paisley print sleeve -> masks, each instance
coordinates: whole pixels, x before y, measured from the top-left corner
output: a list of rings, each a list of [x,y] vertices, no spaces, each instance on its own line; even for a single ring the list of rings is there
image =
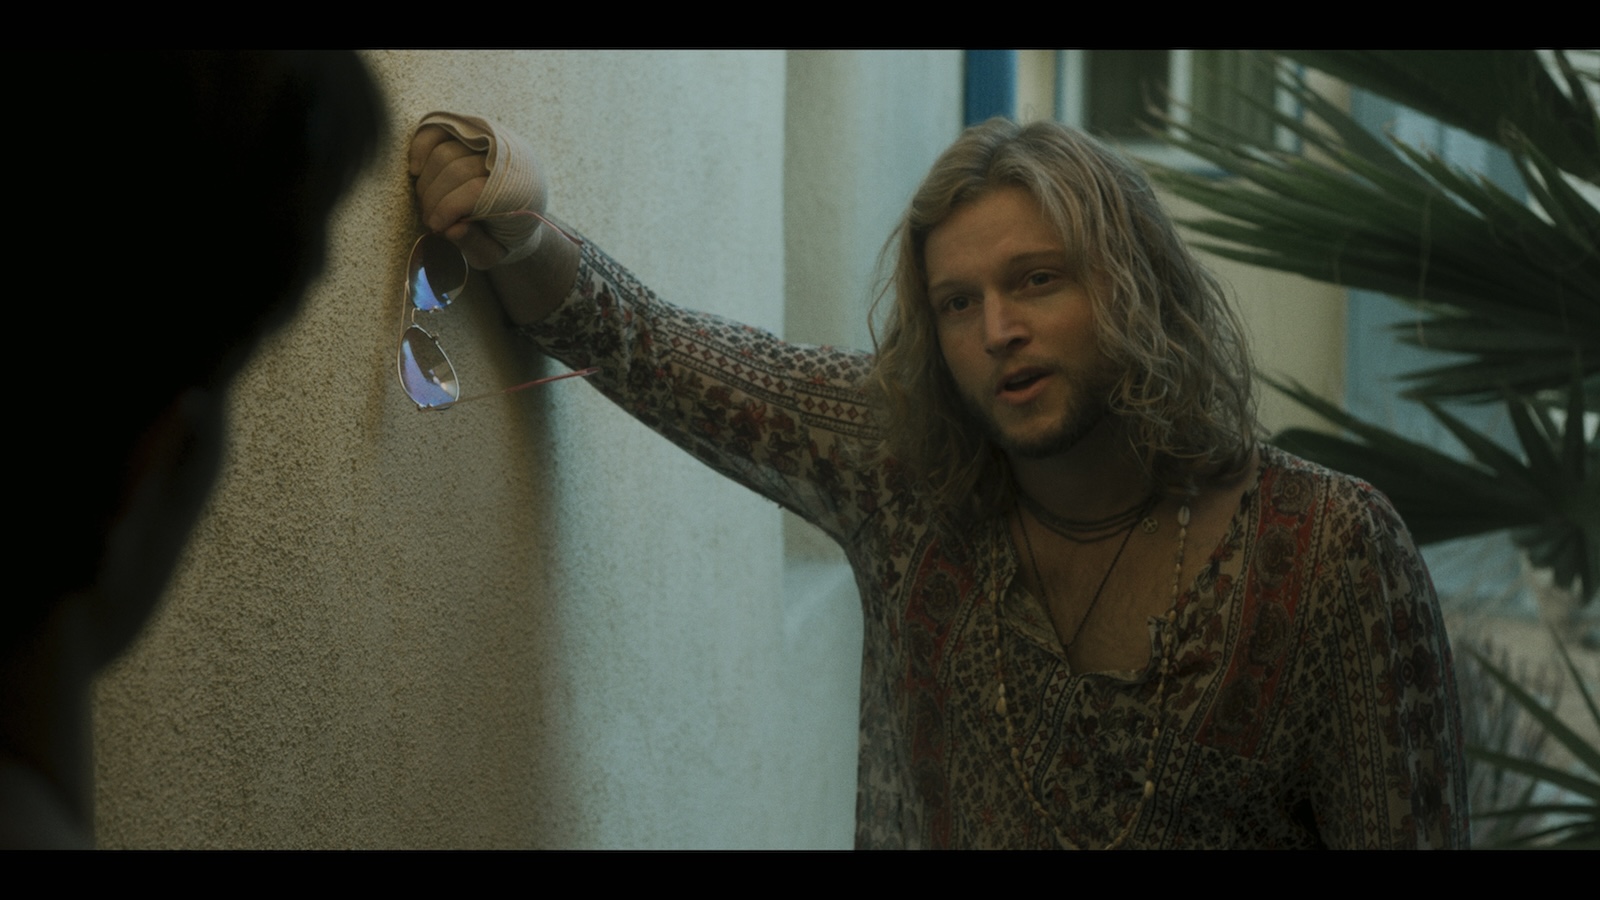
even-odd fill
[[[1430,577],[1404,525],[1386,498],[1363,482],[1332,474],[1323,502],[1312,590],[1322,595],[1312,599],[1298,701],[1314,726],[1307,752],[1313,757],[1310,792],[1318,829],[1328,846],[1354,848],[1466,848],[1468,839],[1464,753],[1460,710],[1445,628]]]
[[[573,292],[558,310],[542,322],[520,329],[544,352],[574,367],[598,366],[602,371],[589,380],[624,410],[719,471],[806,518],[838,540],[846,540],[872,506],[872,491],[857,482],[855,459],[874,443],[875,433],[861,388],[870,360],[865,354],[788,344],[758,329],[667,304],[592,244],[586,242]]]

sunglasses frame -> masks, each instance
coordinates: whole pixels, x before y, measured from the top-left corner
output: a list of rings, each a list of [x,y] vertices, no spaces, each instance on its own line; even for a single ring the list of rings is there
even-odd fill
[[[458,247],[435,231],[419,236],[408,256],[402,304],[401,333],[397,354],[397,375],[404,394],[422,411],[442,412],[462,403],[526,389],[564,379],[595,374],[599,369],[593,367],[534,380],[499,390],[467,397],[460,397],[460,384],[455,367],[435,336],[416,322],[417,313],[439,313],[449,307],[466,287],[470,269]],[[460,277],[450,273],[451,284],[442,290],[434,283],[439,273],[428,271],[427,248],[447,248],[460,268]],[[535,218],[580,248],[584,242],[539,213],[527,209],[462,219],[468,223],[514,216]],[[425,401],[419,399],[407,374],[409,369],[414,372],[418,389],[428,385],[438,390],[444,399]],[[431,357],[419,362],[418,356]]]

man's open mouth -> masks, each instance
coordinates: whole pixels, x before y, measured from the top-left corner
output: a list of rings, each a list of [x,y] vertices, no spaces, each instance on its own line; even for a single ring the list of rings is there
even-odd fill
[[[1000,384],[1000,392],[1015,392],[1025,390],[1044,377],[1047,373],[1037,370],[1030,370],[1016,374]]]

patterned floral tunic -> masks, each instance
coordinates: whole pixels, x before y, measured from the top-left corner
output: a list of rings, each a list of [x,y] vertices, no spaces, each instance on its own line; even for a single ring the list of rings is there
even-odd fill
[[[573,366],[602,366],[593,383],[637,418],[715,468],[806,518],[842,544],[854,569],[865,611],[856,843],[861,847],[1007,847],[1106,846],[1139,811],[1126,846],[1166,848],[1463,847],[1467,837],[1460,717],[1443,625],[1429,577],[1403,525],[1385,498],[1368,485],[1266,447],[1260,472],[1202,573],[1177,600],[1174,664],[1164,705],[1155,707],[1163,621],[1151,620],[1151,664],[1145,672],[1073,674],[1043,606],[1021,586],[1017,553],[998,519],[955,540],[933,527],[928,497],[893,464],[858,465],[875,431],[861,387],[870,360],[861,354],[790,345],[756,329],[667,305],[592,245],[586,245],[574,293],[556,313],[526,332],[543,351]],[[1003,668],[1012,737],[996,711],[998,665]],[[1161,717],[1153,773],[1145,770],[1155,716]],[[1147,776],[1156,786],[1150,801],[1138,803]],[[1033,807],[1023,778],[1052,821]]]

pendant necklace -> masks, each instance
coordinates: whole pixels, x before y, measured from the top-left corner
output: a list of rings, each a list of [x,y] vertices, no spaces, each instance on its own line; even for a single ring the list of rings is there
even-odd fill
[[[1123,539],[1084,612],[1079,618],[1071,633],[1071,637],[1064,641],[1064,650],[1069,649],[1096,606],[1112,573],[1126,548],[1134,531],[1134,519],[1130,519],[1125,526]],[[1019,513],[1018,517],[1030,563],[1047,610],[1052,607],[1047,584],[1044,578],[1031,543],[1026,516]]]
[[[1158,665],[1159,674],[1156,692],[1150,715],[1149,746],[1145,762],[1145,781],[1139,798],[1120,832],[1103,849],[1120,849],[1131,835],[1155,789],[1156,750],[1161,736],[1161,722],[1170,673],[1174,663],[1175,627],[1190,507],[1184,503],[1177,512],[1178,531],[1171,591],[1171,604],[1165,616]],[[997,694],[995,711],[1004,724],[1005,741],[1025,795],[1042,821],[1052,829],[1062,847],[1078,849],[1036,795],[1022,760],[1022,754],[1008,710],[1004,674],[1004,657],[999,620],[999,586],[996,582],[991,590],[995,600],[994,640]],[[1021,523],[1029,556],[1048,608],[1048,589],[1040,575],[1024,518]],[[1111,535],[1126,528],[1130,537],[1135,523],[1153,507],[1153,501],[1144,501],[1136,514]],[[1109,568],[1089,606],[1091,611],[1111,573]],[[997,543],[991,569],[993,579],[997,579],[999,570]],[[1110,566],[1114,568],[1129,539],[1125,538]],[[1088,616],[1088,611],[1078,624],[1079,629]]]

